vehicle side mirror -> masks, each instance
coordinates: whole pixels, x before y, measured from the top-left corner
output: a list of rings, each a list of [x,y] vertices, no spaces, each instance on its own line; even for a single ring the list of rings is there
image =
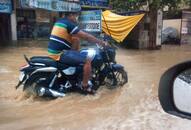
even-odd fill
[[[181,73],[175,78],[172,90],[173,94],[173,98],[174,104],[178,111],[179,110],[181,112],[187,113],[191,113],[191,68],[186,70]]]
[[[174,66],[167,70],[162,76],[160,80],[159,87],[159,100],[161,105],[165,112],[169,113],[170,114],[184,118],[191,119],[191,61],[186,61],[188,62],[181,63]]]

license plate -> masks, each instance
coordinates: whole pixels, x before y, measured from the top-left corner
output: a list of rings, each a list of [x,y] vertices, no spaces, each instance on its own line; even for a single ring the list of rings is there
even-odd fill
[[[19,79],[19,81],[23,81],[25,74],[24,72],[20,72]]]

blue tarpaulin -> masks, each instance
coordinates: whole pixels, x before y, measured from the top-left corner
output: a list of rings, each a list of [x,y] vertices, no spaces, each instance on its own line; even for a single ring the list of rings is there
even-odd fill
[[[12,11],[12,5],[11,0],[0,0],[0,13],[11,13]]]

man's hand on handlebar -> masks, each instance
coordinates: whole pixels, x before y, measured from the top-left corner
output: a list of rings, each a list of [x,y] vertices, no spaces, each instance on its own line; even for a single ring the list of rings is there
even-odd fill
[[[108,46],[110,44],[106,43],[108,42],[102,41],[98,44],[100,45],[104,47],[104,46]]]

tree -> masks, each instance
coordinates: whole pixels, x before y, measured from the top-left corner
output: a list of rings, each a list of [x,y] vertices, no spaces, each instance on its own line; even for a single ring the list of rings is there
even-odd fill
[[[117,11],[121,12],[124,11],[128,11],[141,9],[139,8],[142,6],[142,2],[143,4],[145,0],[110,0],[110,4],[113,8],[114,9]]]
[[[185,4],[189,6],[190,9],[191,7],[191,0],[182,0],[186,3]]]
[[[151,49],[155,49],[157,48],[156,44],[156,40],[157,22],[157,13],[159,9],[163,9],[166,6],[170,7],[169,8],[169,10],[173,11],[179,8],[179,6],[182,1],[182,0],[149,0],[110,0],[110,4],[113,6],[113,10],[114,9],[121,12],[122,11],[127,11],[140,9],[142,6],[146,4],[149,11],[150,23],[151,23],[149,29],[149,48]],[[191,0],[186,0],[190,2],[191,5]]]

